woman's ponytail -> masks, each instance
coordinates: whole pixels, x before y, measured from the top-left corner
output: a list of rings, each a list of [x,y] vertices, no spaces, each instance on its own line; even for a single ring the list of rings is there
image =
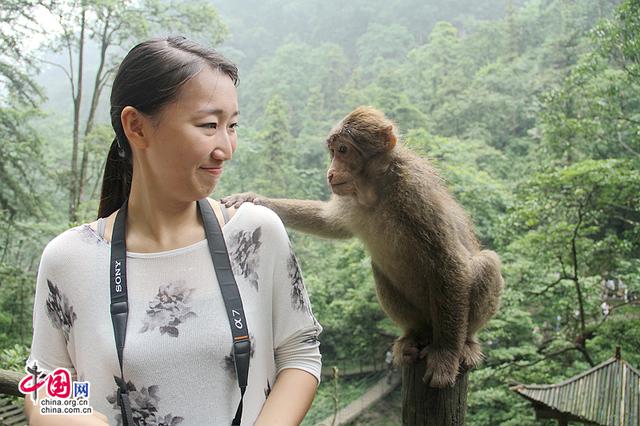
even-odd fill
[[[131,153],[125,147],[120,145],[117,137],[115,137],[108,152],[103,178],[101,196],[98,215],[98,218],[107,217],[120,208],[129,195],[131,187],[132,168]]]

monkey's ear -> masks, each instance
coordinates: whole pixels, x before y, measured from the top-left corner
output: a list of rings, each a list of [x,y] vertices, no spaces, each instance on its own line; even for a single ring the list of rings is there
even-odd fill
[[[397,141],[397,138],[393,131],[393,126],[388,126],[385,130],[387,141],[386,147],[387,151],[391,151],[395,146]]]

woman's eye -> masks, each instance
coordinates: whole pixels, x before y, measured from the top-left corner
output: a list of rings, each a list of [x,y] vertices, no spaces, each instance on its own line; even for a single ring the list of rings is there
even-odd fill
[[[340,147],[339,145],[338,152],[343,154],[347,152],[347,147],[345,145],[341,145]]]
[[[212,123],[206,123],[199,126],[200,127],[208,129],[216,129],[217,127],[217,123],[210,122]]]
[[[239,126],[239,124],[237,123],[232,123],[229,127],[234,130],[236,130]]]

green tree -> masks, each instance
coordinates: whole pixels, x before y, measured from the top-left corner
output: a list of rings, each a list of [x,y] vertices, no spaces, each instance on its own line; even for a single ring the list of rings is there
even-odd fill
[[[515,257],[517,268],[515,282],[528,287],[521,290],[527,295],[538,320],[552,324],[558,321],[559,332],[546,343],[550,352],[577,351],[588,365],[594,366],[600,355],[589,349],[588,342],[599,333],[599,329],[608,317],[603,318],[601,307],[604,281],[611,279],[621,279],[629,284],[631,293],[640,291],[637,285],[640,269],[640,195],[640,174],[632,162],[625,160],[587,160],[556,170],[545,170],[522,183],[512,210],[505,225],[510,231],[506,237],[510,242],[508,252]],[[629,298],[624,304],[637,302]]]
[[[640,162],[640,33],[640,9],[637,1],[625,1],[612,18],[604,21],[591,32],[591,40],[595,49],[582,57],[579,64],[558,89],[548,93],[544,99],[545,107],[541,125],[544,135],[543,152],[567,164],[587,158],[632,158]]]
[[[354,240],[346,242],[328,244],[306,236],[295,246],[312,247],[311,254],[303,248],[296,253],[301,259],[305,259],[302,264],[314,311],[319,318],[324,329],[322,337],[323,356],[332,361],[339,360],[349,360],[355,363],[359,360],[371,361],[373,354],[381,360],[385,350],[399,333],[399,329],[390,322],[381,309],[375,293],[369,258],[360,242]]]
[[[415,88],[411,97],[412,103],[422,106],[421,110],[430,118],[433,124],[429,129],[432,133],[445,136],[462,136],[465,125],[461,116],[461,106],[463,99],[464,89],[469,85],[470,69],[465,59],[461,54],[461,40],[458,30],[449,22],[440,22],[434,27],[427,44],[411,51],[409,55],[410,66],[406,69],[410,75],[409,86]]]
[[[413,35],[403,26],[396,24],[390,24],[370,23],[365,34],[359,37],[356,43],[359,64],[369,69],[373,72],[382,65],[387,63],[392,67],[397,67],[399,62],[403,61],[410,50],[414,47],[415,43]]]
[[[289,41],[277,49],[275,53],[259,61],[248,76],[246,86],[241,92],[240,102],[243,106],[243,119],[252,122],[259,119],[264,113],[268,102],[277,94],[291,107],[291,134],[297,136],[300,132],[305,119],[302,115],[310,97],[316,95],[313,88],[322,87],[323,100],[321,105],[330,113],[342,107],[343,101],[340,90],[349,79],[350,73],[348,61],[341,47],[333,44],[326,44],[316,47],[296,41]],[[323,115],[324,111],[316,111],[315,114]]]
[[[13,344],[27,344],[31,337],[31,311],[32,297],[29,284],[34,278],[33,272],[37,249],[41,245],[43,226],[38,222],[45,221],[49,211],[40,186],[45,177],[46,162],[43,158],[42,141],[31,125],[32,121],[43,116],[38,106],[42,100],[42,92],[34,80],[38,67],[28,42],[29,37],[42,35],[43,31],[33,14],[38,2],[12,1],[3,2],[0,12],[0,182],[0,281],[0,348]]]
[[[255,148],[252,161],[255,172],[254,179],[252,180],[253,190],[265,196],[299,198],[304,196],[303,176],[296,166],[295,156],[300,152],[300,148],[290,131],[290,120],[291,110],[285,101],[276,94],[267,104],[264,116],[260,119],[261,129],[256,135]]]

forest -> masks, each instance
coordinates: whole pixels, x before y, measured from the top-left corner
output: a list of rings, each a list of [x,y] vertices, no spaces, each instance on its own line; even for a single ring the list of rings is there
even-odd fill
[[[611,358],[619,345],[623,359],[636,368],[640,368],[640,0],[321,0],[133,0],[2,0],[0,20],[0,369],[23,371],[32,337],[32,305],[39,258],[46,243],[67,228],[96,219],[104,161],[113,135],[108,113],[110,84],[119,61],[134,44],[147,38],[181,34],[215,47],[239,65],[239,100],[241,113],[238,148],[212,198],[249,190],[272,197],[328,199],[330,192],[324,177],[329,160],[324,141],[331,128],[357,105],[373,105],[397,123],[403,144],[431,160],[456,198],[472,216],[482,245],[500,254],[506,286],[500,311],[480,335],[487,360],[470,374],[467,425],[537,425],[529,403],[508,389],[514,383],[555,384]],[[379,367],[399,330],[385,317],[376,298],[368,255],[358,240],[329,241],[289,231],[317,320],[322,324],[321,347],[324,368]],[[314,424],[348,401],[376,377],[371,372],[350,389],[348,380],[326,376],[304,424]],[[399,424],[399,393],[372,417],[355,424]]]

